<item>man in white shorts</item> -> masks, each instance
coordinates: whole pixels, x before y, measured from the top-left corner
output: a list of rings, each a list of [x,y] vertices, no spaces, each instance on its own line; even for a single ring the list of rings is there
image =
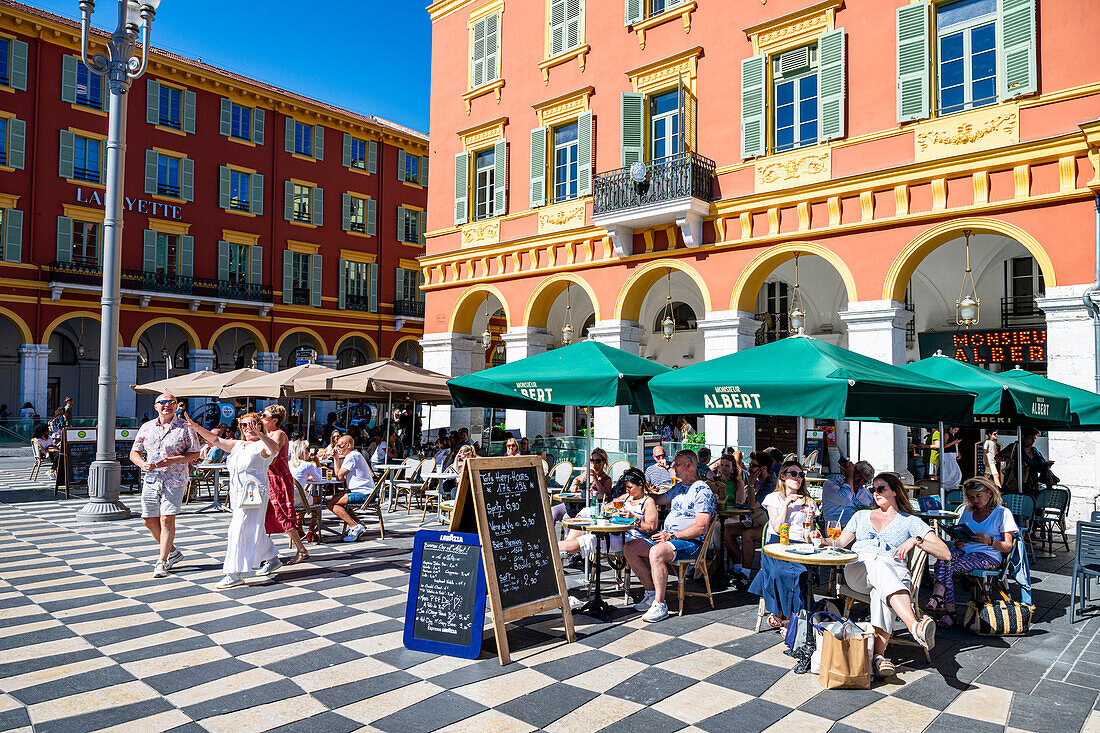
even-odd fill
[[[200,442],[197,436],[181,417],[176,417],[177,402],[173,395],[165,393],[158,396],[154,402],[158,417],[145,423],[139,429],[130,454],[130,460],[142,470],[142,515],[144,523],[160,546],[159,558],[155,565],[153,577],[158,578],[166,577],[170,569],[182,559],[182,553],[174,546],[175,530],[175,517],[180,511],[189,477],[189,464],[199,458]]]

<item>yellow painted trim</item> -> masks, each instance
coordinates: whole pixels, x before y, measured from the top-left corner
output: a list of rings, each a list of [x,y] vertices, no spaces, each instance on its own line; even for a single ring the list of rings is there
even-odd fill
[[[565,289],[571,285],[577,285],[585,292],[594,310],[596,322],[601,320],[599,302],[594,290],[586,280],[572,273],[562,273],[544,278],[536,287],[528,298],[523,317],[523,327],[546,328],[550,307]],[[539,318],[535,320],[535,311],[537,307],[541,308]],[[550,301],[543,306],[544,298]]]
[[[317,159],[311,156],[308,156],[301,154],[295,152],[290,154],[292,158],[303,161],[312,163],[317,161]]]
[[[320,244],[309,243],[295,240],[287,240],[286,245],[286,249],[296,253],[317,254],[320,248]]]
[[[99,140],[100,141],[106,141],[109,137],[105,134],[85,130],[83,129],[69,126],[68,131],[86,138]],[[101,156],[102,158],[102,151]]]
[[[495,92],[498,105],[501,97],[500,91],[505,85],[505,81],[502,77],[494,80],[474,89],[468,91],[461,96],[465,103],[468,116],[471,110],[471,103],[473,99]]]
[[[590,98],[596,89],[592,86],[588,86],[581,89],[532,105],[541,126],[550,126],[573,120],[585,112],[589,111]]]
[[[415,336],[407,336],[400,339],[394,343],[391,353],[390,358],[395,360],[397,348],[403,343],[407,341],[413,341],[419,348],[421,356],[423,355],[423,349],[419,342],[420,340]]]
[[[373,253],[363,252],[357,250],[341,249],[339,255],[341,259],[351,262],[371,264],[377,262],[377,255]]]
[[[421,271],[421,266],[417,260],[405,258],[399,258],[399,268],[416,271]]]
[[[157,124],[152,127],[157,130],[168,133],[176,135],[183,137],[187,137],[188,133],[181,130]]]
[[[741,270],[736,282],[730,304],[730,309],[752,312],[760,289],[766,280],[780,264],[794,258],[795,254],[820,256],[831,264],[839,275],[845,287],[849,303],[858,301],[855,279],[844,260],[833,251],[813,242],[785,242],[770,247],[759,254]]]
[[[1057,286],[1056,274],[1052,261],[1040,243],[1027,232],[1009,223],[990,217],[971,217],[954,219],[944,222],[925,231],[909,243],[893,261],[885,279],[883,289],[883,298],[903,302],[906,288],[914,272],[926,256],[945,242],[962,236],[963,230],[970,230],[975,233],[992,232],[1012,238],[1025,247],[1038,263],[1047,287]]]
[[[223,209],[224,212],[231,214],[248,218],[257,218],[259,215],[249,212],[242,211],[232,208]]]
[[[87,318],[94,321],[98,324],[100,323],[100,313],[95,311],[70,311],[54,319],[47,327],[43,333],[41,343],[48,344],[50,338],[57,326],[66,321],[79,318]],[[81,305],[88,305],[86,302]]]
[[[247,245],[258,245],[261,234],[256,234],[234,230],[227,229],[223,229],[221,239],[226,242]]]
[[[413,210],[420,212],[424,212],[426,210],[422,207],[419,207],[408,204],[400,204],[399,206],[402,208]]]
[[[0,193],[0,208],[5,209],[12,209],[17,208],[18,200],[22,197],[12,194]]]
[[[147,228],[160,233],[180,235],[188,235],[191,223],[150,218],[147,221]]]
[[[310,223],[305,222],[293,221],[288,222],[293,225],[309,229],[319,229],[318,225],[314,225]]]
[[[229,169],[235,171],[255,175],[258,171],[255,169],[249,168],[238,165],[231,163],[226,163],[225,166]]]
[[[333,355],[338,356],[342,345],[353,338],[359,338],[365,341],[373,351],[373,356],[377,359],[379,355],[379,349],[376,341],[369,335],[361,331],[354,331],[343,334],[333,347]]]
[[[631,70],[626,72],[634,92],[649,94],[677,85],[677,79],[683,79],[686,85],[694,95],[696,91],[697,67],[698,58],[704,49],[700,46],[692,48]],[[683,8],[676,8],[677,12]]]
[[[216,342],[220,335],[229,330],[235,328],[247,331],[252,337],[258,353],[270,353],[267,340],[261,332],[254,326],[245,322],[230,322],[222,326],[216,330],[210,340],[207,349],[214,350]]]
[[[578,60],[579,69],[583,73],[586,65],[587,55],[591,50],[591,46],[587,44],[582,45],[561,53],[551,58],[547,58],[539,62],[538,66],[542,72],[545,86],[549,84],[550,69],[568,62],[574,59]],[[582,38],[583,36],[583,10],[582,12]]]
[[[12,112],[4,110],[0,110],[0,118],[13,119],[17,118],[16,114]]]
[[[473,318],[490,295],[494,296],[504,309],[506,326],[510,325],[512,321],[507,303],[500,290],[490,283],[483,283],[467,288],[460,296],[452,309],[448,323],[448,331],[462,333],[472,333]],[[485,297],[476,297],[483,294]]]
[[[345,231],[344,234],[350,236],[359,238],[372,239],[377,235],[369,235],[361,232],[353,231]]]
[[[282,334],[277,341],[273,349],[274,353],[279,354],[282,343],[290,336],[300,333],[304,333],[311,336],[315,341],[321,355],[329,355],[324,339],[312,328],[302,327],[298,327]]]
[[[100,190],[105,191],[105,184],[98,183],[73,179],[65,179],[67,183],[80,187],[88,187]]]
[[[311,182],[296,178],[291,177],[288,180],[293,183],[298,185],[305,186],[312,188],[318,187],[318,183]]]
[[[362,193],[350,190],[343,192],[354,198],[365,200],[371,200],[373,197],[367,194]]]
[[[424,189],[425,187],[420,185],[420,184],[405,180],[401,180],[400,182],[407,187],[411,187],[415,189]]]
[[[176,204],[186,204],[191,202],[181,198],[158,194],[148,194],[150,197],[159,201],[164,201]]]
[[[135,333],[131,341],[131,348],[137,348],[141,336],[153,325],[164,324],[174,325],[183,331],[188,340],[188,345],[189,349],[196,349],[200,348],[201,341],[198,336],[196,331],[185,321],[174,317],[161,317],[143,323]]]
[[[238,144],[249,147],[256,147],[256,143],[249,140],[246,140],[234,137],[232,135],[227,137],[229,140]]]
[[[71,204],[67,203],[63,205],[63,215],[69,218],[82,221],[103,224],[105,213],[103,209],[98,209]]]
[[[75,111],[96,115],[105,118],[105,119],[109,117],[108,112],[104,110],[96,109],[74,103],[70,103],[69,106]]]
[[[504,138],[504,129],[509,123],[508,117],[503,117],[457,132],[462,141],[464,152],[470,152],[476,149],[482,149]]]
[[[477,0],[438,0],[427,8],[430,18],[433,23],[438,20],[451,14],[476,1]]]
[[[641,308],[645,297],[653,285],[670,269],[678,270],[688,275],[696,284],[700,291],[704,305],[704,312],[712,312],[711,298],[705,282],[695,269],[679,260],[661,259],[642,265],[628,279],[621,288],[618,296],[613,317],[622,320],[639,321]]]
[[[185,159],[189,156],[185,153],[180,152],[158,147],[152,147],[150,149],[160,154],[181,159]]]
[[[504,8],[504,0],[492,0],[470,13],[467,21],[469,26],[470,25],[496,12],[503,12]]]
[[[0,315],[7,319],[18,331],[21,338],[22,344],[32,344],[34,342],[31,330],[23,319],[13,311],[0,305]],[[11,296],[4,296],[10,299]],[[49,343],[47,338],[46,343]]]
[[[834,29],[835,12],[843,6],[843,0],[826,0],[817,4],[744,29],[746,35],[752,43],[752,54],[772,54],[807,44],[819,36]]]

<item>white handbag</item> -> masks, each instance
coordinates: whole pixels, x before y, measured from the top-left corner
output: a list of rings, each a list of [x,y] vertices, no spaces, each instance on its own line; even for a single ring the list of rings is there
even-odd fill
[[[264,494],[263,487],[257,482],[251,482],[244,485],[237,506],[244,509],[262,508],[264,505]]]

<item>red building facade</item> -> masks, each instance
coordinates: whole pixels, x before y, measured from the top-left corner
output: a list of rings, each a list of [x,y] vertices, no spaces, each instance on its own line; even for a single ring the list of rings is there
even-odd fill
[[[416,258],[422,254],[427,192],[427,136],[385,120],[358,115],[206,64],[154,49],[145,75],[133,84],[128,95],[119,376],[120,416],[142,412],[128,384],[187,371],[256,365],[271,372],[310,359],[336,367],[391,357],[419,363],[424,311]],[[106,85],[79,62],[80,25],[19,3],[0,1],[0,118],[4,152],[0,172],[3,260],[0,264],[0,376],[10,375],[0,395],[9,406],[29,402],[43,415],[67,394],[77,397],[78,414],[94,414],[98,353],[106,131]]]

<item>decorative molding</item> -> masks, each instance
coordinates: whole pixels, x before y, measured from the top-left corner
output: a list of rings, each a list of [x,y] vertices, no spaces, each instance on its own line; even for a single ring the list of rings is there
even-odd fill
[[[806,201],[798,202],[797,208],[798,218],[798,231],[802,232],[809,230],[811,221],[811,210],[810,203]]]
[[[497,219],[465,225],[461,227],[463,248],[499,243],[500,237],[500,223]]]
[[[974,204],[984,204],[988,203],[989,187],[989,175],[987,171],[977,171],[972,174]]]
[[[470,116],[472,109],[472,100],[479,97],[495,92],[496,101],[499,106],[501,99],[501,95],[500,91],[506,83],[502,77],[498,79],[466,92],[462,96],[465,106],[466,114]]]
[[[861,221],[865,222],[872,221],[874,216],[874,205],[875,203],[873,191],[862,191],[859,196],[861,211]]]
[[[755,189],[757,193],[798,186],[825,181],[831,177],[831,149],[827,146],[814,148],[808,151],[800,150],[780,155],[766,157],[755,161]]]
[[[581,200],[567,202],[563,204],[553,205],[540,209],[538,215],[538,233],[541,234],[583,227],[585,222],[585,202]]]
[[[694,95],[697,76],[698,59],[703,50],[701,45],[693,48],[626,72],[634,92],[649,94],[667,88],[678,80],[682,80]]]
[[[752,229],[753,223],[752,214],[748,212],[742,212],[739,216],[741,231],[741,240],[749,240],[752,236]]]
[[[832,196],[828,198],[827,203],[829,214],[829,225],[834,227],[840,225],[842,210],[841,198],[838,196]]]
[[[104,210],[65,203],[63,206],[63,213],[65,217],[87,222],[98,223],[102,224],[104,221]],[[16,208],[13,204],[12,206],[5,206],[2,208]]]
[[[507,117],[502,117],[486,123],[457,132],[463,144],[463,151],[468,152],[483,148],[500,140],[504,139],[504,130],[509,121]]]
[[[1100,192],[1100,119],[1080,124],[1079,128],[1084,136],[1087,147],[1087,157],[1093,169],[1093,176],[1087,185],[1096,192]]]
[[[291,240],[287,240],[286,244],[286,248],[293,252],[305,254],[317,254],[320,249],[320,244]]]
[[[591,49],[590,45],[585,44],[575,48],[539,62],[538,66],[542,72],[544,81],[544,85],[548,85],[550,76],[550,69],[556,66],[566,63],[574,58],[578,59],[579,69],[583,74],[586,64],[586,57]]]
[[[150,217],[147,220],[147,228],[160,233],[171,234],[183,236],[188,234],[191,225],[190,223],[157,219]]]
[[[895,207],[895,216],[906,216],[909,212],[909,205],[910,199],[909,188],[907,184],[901,184],[894,187]]]
[[[685,4],[672,8],[660,14],[635,23],[632,27],[637,34],[640,49],[644,51],[646,44],[646,32],[653,28],[673,21],[678,17],[682,18],[685,33],[690,33],[691,27],[691,13],[697,9],[697,3],[693,0]]]
[[[1013,172],[1014,182],[1014,198],[1018,199],[1027,198],[1030,193],[1030,189],[1031,177],[1029,164],[1014,166]]]
[[[932,201],[932,211],[942,211],[946,209],[947,197],[947,182],[945,178],[936,178],[931,181]]]
[[[836,10],[843,7],[843,0],[828,0],[807,8],[743,30],[752,43],[753,55],[762,54],[771,54],[806,44],[834,28]]]
[[[340,259],[351,262],[370,264],[377,262],[377,254],[365,252],[358,250],[340,249]],[[420,269],[420,265],[416,265],[413,269]]]
[[[550,100],[532,105],[541,126],[549,126],[572,120],[589,110],[590,95],[594,92],[594,87],[590,86],[556,97]]]
[[[221,239],[226,242],[246,245],[250,246],[259,244],[259,239],[261,235],[247,232],[243,232],[235,230],[223,229]]]
[[[1063,192],[1073,190],[1076,186],[1076,181],[1077,169],[1075,156],[1070,155],[1061,157],[1058,162],[1059,174],[1059,190]]]
[[[918,162],[986,150],[1019,143],[1019,112],[1017,104],[1010,104],[986,108],[920,123],[914,127],[914,158]]]
[[[768,228],[769,235],[773,235],[778,233],[781,221],[781,211],[779,207],[772,207],[767,210]]]

